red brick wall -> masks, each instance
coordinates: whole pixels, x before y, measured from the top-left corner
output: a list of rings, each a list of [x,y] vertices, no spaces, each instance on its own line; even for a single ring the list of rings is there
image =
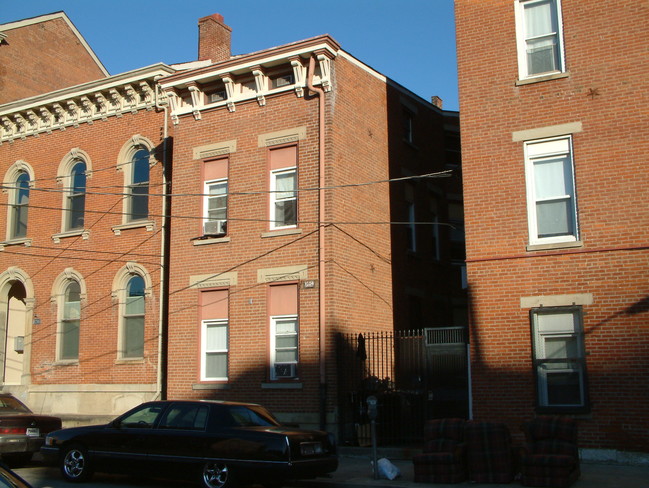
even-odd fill
[[[103,72],[63,19],[55,19],[5,31],[7,38],[0,46],[0,104],[60,89],[105,77]]]
[[[16,265],[32,279],[35,295],[34,314],[41,322],[34,325],[31,346],[31,379],[33,384],[109,384],[114,383],[153,384],[157,377],[160,292],[161,238],[161,198],[152,196],[149,201],[149,212],[155,222],[154,232],[147,232],[144,228],[124,229],[118,237],[111,228],[122,223],[123,173],[116,170],[120,149],[137,133],[158,145],[162,143],[163,112],[141,111],[134,115],[129,113],[103,121],[97,120],[92,125],[86,124],[7,143],[0,145],[1,175],[17,160],[24,160],[34,168],[36,183],[30,194],[27,237],[32,239],[31,246],[8,245],[0,253],[0,271]],[[129,364],[116,364],[118,339],[118,306],[111,298],[111,289],[114,277],[127,261],[134,261],[145,267],[151,276],[154,296],[146,300],[145,361]],[[82,275],[87,286],[87,302],[83,304],[80,331],[79,363],[74,365],[55,365],[56,353],[57,307],[50,301],[54,280],[69,266]],[[88,194],[86,198],[85,228],[91,232],[86,241],[80,236],[62,238],[60,243],[54,243],[51,236],[61,232],[62,185],[55,180],[60,161],[74,148],[85,150],[92,162],[93,175],[87,179]],[[151,167],[151,193],[162,193],[162,162]],[[3,193],[1,200],[5,210],[0,213],[0,231],[5,241],[8,195]]]
[[[649,345],[647,311],[649,256],[647,249],[649,213],[644,190],[649,182],[645,159],[649,129],[646,123],[648,74],[643,37],[649,17],[649,11],[635,2],[620,0],[599,7],[573,0],[562,0],[566,63],[569,77],[520,86],[514,85],[518,77],[513,1],[457,0],[456,13],[468,268],[471,294],[474,410],[476,418],[505,419],[517,433],[520,421],[534,415],[535,397],[528,309],[520,309],[520,297],[590,293],[594,304],[585,306],[584,326],[591,414],[580,417],[582,446],[648,451],[649,423],[637,406],[647,404],[649,392],[639,385],[648,372],[645,358]],[[584,246],[569,250],[525,251],[528,238],[523,143],[512,141],[512,132],[580,121],[584,130],[573,135],[573,151],[580,236]]]

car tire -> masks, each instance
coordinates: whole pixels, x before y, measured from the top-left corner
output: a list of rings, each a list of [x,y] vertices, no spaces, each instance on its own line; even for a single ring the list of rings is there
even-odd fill
[[[222,462],[209,461],[204,464],[200,476],[200,486],[204,488],[231,488],[236,486],[235,477],[231,467]]]
[[[78,444],[74,444],[65,448],[62,454],[60,467],[63,478],[67,481],[72,482],[82,482],[88,480],[92,475],[92,473],[87,450],[82,446]]]

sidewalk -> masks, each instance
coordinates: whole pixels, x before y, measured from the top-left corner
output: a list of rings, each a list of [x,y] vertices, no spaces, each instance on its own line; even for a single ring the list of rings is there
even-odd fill
[[[394,480],[374,479],[371,463],[371,453],[362,453],[360,449],[352,449],[340,448],[339,468],[328,478],[319,478],[312,480],[294,481],[287,485],[297,487],[320,488],[423,488],[433,486],[443,488],[459,487],[490,488],[521,487],[520,482],[515,481],[510,484],[481,484],[466,482],[455,484],[444,484],[414,483],[413,478],[413,465],[408,456],[396,454],[396,456],[408,459],[394,459],[389,457],[390,452],[379,452],[379,457],[386,457],[401,470],[401,476]],[[581,478],[571,487],[576,488],[649,488],[649,466],[636,466],[581,463]]]

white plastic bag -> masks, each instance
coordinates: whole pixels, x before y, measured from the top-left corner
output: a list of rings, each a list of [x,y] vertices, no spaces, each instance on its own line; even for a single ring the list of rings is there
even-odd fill
[[[393,480],[401,475],[399,468],[397,467],[386,458],[381,458],[377,461],[378,473],[379,477],[384,479]]]

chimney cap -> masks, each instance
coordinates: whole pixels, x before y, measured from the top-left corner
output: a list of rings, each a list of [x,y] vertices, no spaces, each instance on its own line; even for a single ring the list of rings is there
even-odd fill
[[[224,21],[224,19],[223,15],[216,13],[210,15],[200,18],[199,18],[198,22],[199,24],[205,22],[209,20],[213,20],[227,27]]]

